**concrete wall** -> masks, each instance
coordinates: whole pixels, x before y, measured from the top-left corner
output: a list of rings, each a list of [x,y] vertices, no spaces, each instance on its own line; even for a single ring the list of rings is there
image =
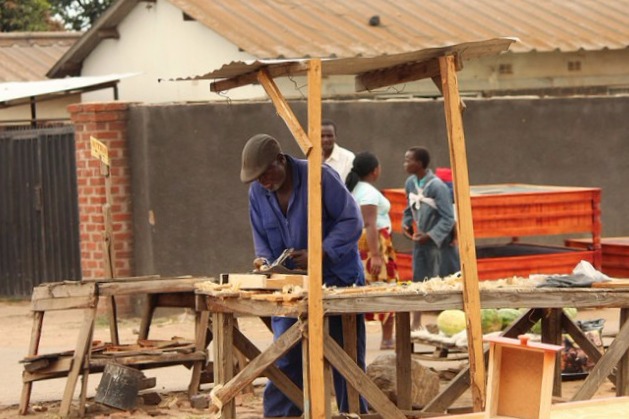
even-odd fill
[[[253,256],[247,211],[247,187],[239,182],[240,151],[247,139],[258,132],[266,132],[277,137],[288,152],[296,155],[300,153],[283,122],[269,103],[228,104],[211,104],[159,106],[133,106],[130,111],[129,141],[133,182],[136,274],[216,274],[223,272],[248,270]],[[467,110],[464,119],[470,180],[471,184],[524,183],[570,186],[602,187],[603,236],[629,235],[627,187],[629,170],[629,97],[607,97],[603,98],[466,100]],[[434,166],[450,166],[442,100],[342,102],[325,102],[322,116],[337,121],[339,143],[355,151],[370,150],[380,157],[383,173],[378,186],[382,188],[401,187],[406,176],[402,167],[403,152],[412,145],[424,145],[432,151]],[[291,105],[303,125],[306,121],[306,102],[295,102]],[[560,237],[541,240],[560,245]]]

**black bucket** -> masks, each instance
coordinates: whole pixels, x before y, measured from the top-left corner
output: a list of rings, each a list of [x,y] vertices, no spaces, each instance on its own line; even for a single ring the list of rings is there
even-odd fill
[[[138,393],[140,389],[144,376],[142,372],[136,369],[114,363],[110,363],[105,366],[101,380],[97,388],[94,400],[107,406],[123,410],[131,410],[136,406]]]

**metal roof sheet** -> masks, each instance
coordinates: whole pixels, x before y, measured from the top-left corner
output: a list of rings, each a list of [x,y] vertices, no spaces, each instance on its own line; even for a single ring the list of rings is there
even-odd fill
[[[29,102],[31,97],[40,98],[70,94],[90,90],[94,90],[111,86],[116,83],[121,79],[133,76],[139,73],[126,73],[124,74],[113,74],[105,76],[77,77],[72,77],[61,79],[21,82],[12,82],[0,83],[0,107],[12,106],[23,103]]]
[[[448,54],[459,54],[462,60],[467,60],[489,55],[495,55],[507,50],[511,44],[518,40],[511,38],[498,38],[489,40],[450,45],[396,54],[387,54],[370,57],[353,57],[322,60],[322,72],[323,76],[332,75],[356,75],[413,63],[421,63]],[[291,64],[297,64],[290,66],[289,73],[281,75],[293,76],[306,74],[307,66],[299,66],[307,60],[305,59],[290,60],[284,59],[271,60],[239,61],[230,63],[203,75],[193,76],[176,79],[181,80],[215,79],[234,78],[255,73],[259,69],[266,67],[273,73],[273,67],[286,67]]]
[[[45,80],[47,72],[53,64],[59,60],[62,56],[80,37],[82,33],[54,32],[12,32],[8,33],[0,33],[0,82]]]
[[[198,0],[167,0],[185,13],[248,53],[260,59],[323,57],[340,58],[394,54],[500,37],[517,37],[520,41],[511,48],[511,52],[556,51],[571,52],[581,50],[622,49],[629,47],[629,0],[511,0],[309,0],[238,0],[220,1]],[[99,19],[81,39],[53,65],[47,75],[52,78],[79,74],[82,62],[100,42],[99,32],[113,29],[139,4],[140,0],[117,0]]]
[[[359,0],[248,0],[236,1],[168,0],[187,14],[229,40],[243,50],[259,58],[341,57],[368,56],[391,54],[498,37],[511,36],[519,38],[521,42],[513,46],[512,52],[623,49],[629,46],[629,0],[549,0],[541,2],[537,0]]]

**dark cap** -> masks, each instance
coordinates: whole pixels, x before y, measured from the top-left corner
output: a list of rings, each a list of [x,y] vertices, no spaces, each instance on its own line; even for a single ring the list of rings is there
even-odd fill
[[[249,139],[245,145],[242,152],[242,164],[240,178],[243,183],[248,183],[260,177],[281,152],[280,145],[276,139],[267,134],[257,134]]]

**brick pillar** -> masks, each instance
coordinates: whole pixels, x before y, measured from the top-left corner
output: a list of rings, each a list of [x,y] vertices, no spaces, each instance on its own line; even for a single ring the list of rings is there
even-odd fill
[[[82,275],[84,279],[105,277],[104,245],[105,221],[103,207],[106,201],[105,178],[101,171],[101,163],[90,153],[90,136],[95,137],[107,146],[110,161],[112,232],[114,271],[114,277],[133,276],[133,241],[131,197],[131,184],[127,140],[127,126],[129,103],[107,102],[105,103],[85,103],[69,105],[68,109],[75,127],[76,158],[80,227],[79,225]]]

